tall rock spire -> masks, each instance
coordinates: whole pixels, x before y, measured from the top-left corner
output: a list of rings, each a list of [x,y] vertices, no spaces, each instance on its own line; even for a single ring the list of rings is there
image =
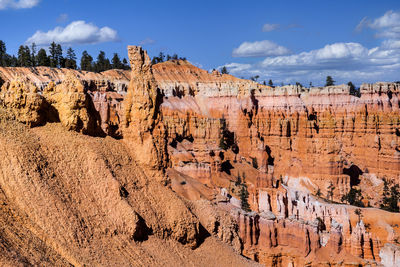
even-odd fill
[[[159,108],[162,101],[162,97],[153,74],[151,61],[146,51],[139,46],[128,46],[128,54],[132,69],[130,82],[125,102],[125,131],[124,136],[128,143],[134,145],[133,152],[136,156],[136,160],[145,166],[151,169],[161,169],[165,166],[166,158],[166,145],[164,125],[161,123]]]

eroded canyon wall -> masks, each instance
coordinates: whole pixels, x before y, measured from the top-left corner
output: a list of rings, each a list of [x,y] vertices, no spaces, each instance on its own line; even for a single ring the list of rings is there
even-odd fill
[[[155,193],[146,191],[153,200],[154,211],[160,220],[140,209],[136,211],[155,232],[193,247],[198,245],[203,230],[233,246],[247,256],[268,266],[311,266],[392,263],[398,249],[400,215],[372,208],[363,208],[358,216],[355,207],[337,203],[352,188],[362,189],[364,206],[380,207],[384,178],[400,183],[400,145],[399,83],[362,84],[360,97],[350,96],[350,87],[343,85],[320,88],[304,88],[297,86],[271,87],[214,71],[210,73],[180,59],[152,65],[146,52],[139,47],[129,47],[132,72],[113,70],[98,74],[75,71],[40,68],[0,68],[0,76],[4,82],[0,95],[0,100],[10,116],[31,126],[43,125],[47,122],[59,121],[65,128],[96,136],[112,136],[124,142],[147,178]],[[252,213],[241,210],[241,190],[245,184]],[[185,200],[183,205],[172,191],[165,191],[158,186],[167,186]],[[56,110],[56,116],[50,116],[49,107]],[[163,203],[170,203],[167,210],[163,212]]]

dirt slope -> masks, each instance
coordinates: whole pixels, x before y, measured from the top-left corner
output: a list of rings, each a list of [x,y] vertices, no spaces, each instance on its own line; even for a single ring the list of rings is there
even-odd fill
[[[148,179],[137,165],[122,141],[109,138],[95,138],[67,131],[58,124],[49,124],[43,127],[30,129],[21,124],[4,119],[5,115],[3,112],[0,128],[0,207],[0,266],[27,266],[31,265],[64,266],[221,266],[244,266],[253,264],[234,253],[233,249],[212,237],[208,237],[206,232],[197,236],[199,247],[193,250],[172,239],[168,238],[170,229],[163,223],[167,216],[174,216],[174,212],[168,209],[175,202],[183,204],[171,190]],[[186,225],[177,225],[183,232]]]

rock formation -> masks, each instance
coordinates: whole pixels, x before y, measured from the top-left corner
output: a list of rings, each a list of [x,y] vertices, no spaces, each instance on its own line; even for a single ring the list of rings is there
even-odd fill
[[[166,147],[166,139],[164,127],[160,119],[160,115],[159,111],[162,98],[153,75],[151,61],[147,53],[141,47],[131,46],[127,48],[132,70],[131,78],[128,91],[125,102],[125,125],[126,129],[124,135],[128,142],[135,145],[135,149],[131,149],[136,155],[138,160],[149,168],[154,169],[161,169],[165,167]]]
[[[44,104],[44,100],[42,96],[38,94],[38,88],[33,84],[25,80],[22,77],[12,81],[4,83],[1,87],[0,96],[0,100],[3,107],[7,109],[10,115],[15,117],[19,121],[31,126],[36,126],[41,124],[45,121],[44,115],[42,111]]]
[[[32,264],[40,264],[44,256],[52,265],[132,265],[135,259],[141,259],[139,265],[179,264],[212,265],[216,263],[236,265],[251,264],[234,253],[238,253],[267,266],[327,266],[336,265],[397,266],[400,215],[378,209],[381,202],[384,178],[398,185],[400,174],[400,146],[399,83],[362,84],[361,97],[351,96],[348,85],[306,88],[298,86],[270,87],[214,71],[210,73],[182,60],[173,60],[152,66],[146,52],[141,47],[131,46],[128,50],[132,71],[113,70],[98,74],[61,69],[37,68],[0,68],[0,76],[4,82],[0,93],[2,124],[0,143],[6,161],[2,162],[0,180],[0,201],[3,205],[1,226],[4,234],[0,236],[1,263],[12,265],[25,260]],[[363,204],[372,208],[358,208],[342,203],[342,198],[351,189],[361,189]],[[243,190],[247,191],[251,212],[241,209]],[[96,138],[66,131],[68,130],[103,137],[107,135],[114,137]],[[26,236],[34,246],[28,246],[21,236]],[[160,242],[166,246],[165,251],[155,247]],[[200,255],[206,258],[198,262],[194,260]],[[29,126],[17,125],[12,118]],[[30,207],[32,201],[39,205]]]

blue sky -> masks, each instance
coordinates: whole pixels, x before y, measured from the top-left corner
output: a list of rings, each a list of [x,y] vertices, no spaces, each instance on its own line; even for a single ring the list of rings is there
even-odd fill
[[[400,0],[346,0],[324,1],[320,0],[288,1],[223,1],[203,1],[151,1],[119,0],[112,1],[76,0],[0,0],[0,40],[6,41],[8,53],[16,53],[19,45],[33,41],[46,45],[52,39],[66,47],[73,46],[79,58],[83,50],[87,50],[95,59],[100,49],[104,50],[110,58],[115,51],[119,53],[122,57],[126,57],[126,46],[130,44],[141,44],[153,55],[163,52],[187,57],[191,62],[208,70],[226,65],[231,73],[239,77],[260,76],[260,80],[272,79],[276,83],[293,83],[297,81],[307,84],[311,81],[315,85],[323,84],[326,75],[332,75],[338,83],[352,81],[358,84],[362,82],[389,81],[400,80]]]

